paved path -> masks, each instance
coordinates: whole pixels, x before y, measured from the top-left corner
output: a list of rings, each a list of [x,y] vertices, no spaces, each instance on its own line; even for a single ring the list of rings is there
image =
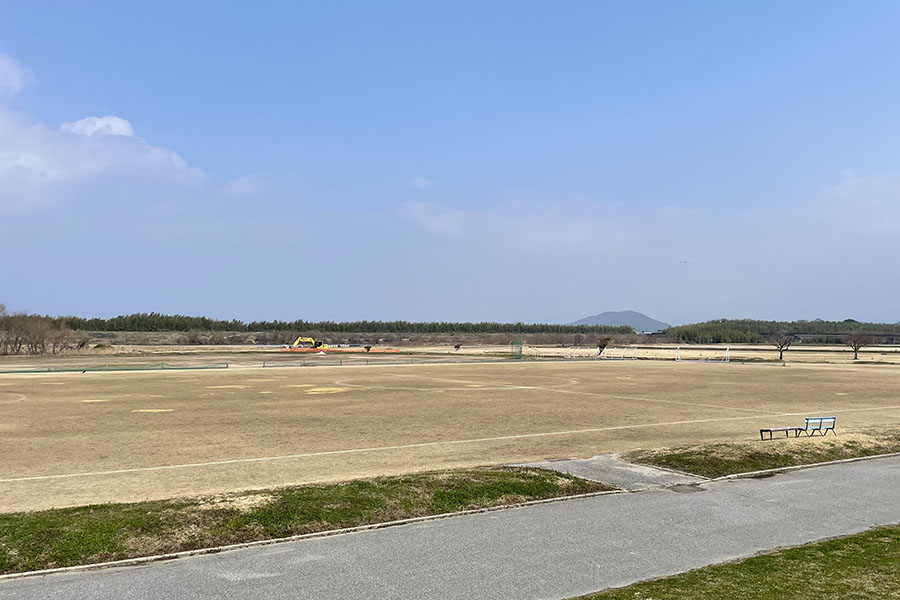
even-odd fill
[[[628,491],[636,491],[647,490],[665,486],[694,484],[705,480],[705,478],[636,464],[628,463],[618,460],[618,454],[603,454],[586,459],[572,459],[520,464],[516,466],[534,467],[568,473],[584,479],[606,483]]]
[[[95,600],[236,598],[265,600],[290,599],[532,599],[565,598],[754,554],[760,551],[858,532],[876,525],[900,523],[900,456],[803,470],[763,479],[703,483],[694,494],[662,489],[546,504],[384,529],[190,558],[140,567],[60,575],[0,582],[0,596],[5,600],[82,598]]]

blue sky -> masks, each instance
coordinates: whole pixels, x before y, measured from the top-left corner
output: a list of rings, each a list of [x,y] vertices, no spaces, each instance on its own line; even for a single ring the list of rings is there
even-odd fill
[[[606,310],[635,309],[673,324],[721,317],[900,320],[900,71],[900,5],[895,2],[667,2],[239,3],[0,2],[0,227],[4,259],[0,271],[0,300],[13,310],[93,316],[149,311],[257,319],[379,319],[567,322]]]

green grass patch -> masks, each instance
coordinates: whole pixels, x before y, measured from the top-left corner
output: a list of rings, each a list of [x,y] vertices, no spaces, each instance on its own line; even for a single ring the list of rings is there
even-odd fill
[[[725,475],[853,458],[900,452],[900,431],[809,438],[805,437],[748,442],[710,444],[655,450],[638,450],[623,455],[623,460],[636,463],[667,468],[712,478]]]
[[[180,500],[98,505],[24,513],[0,514],[0,574],[100,562],[325,531],[387,521],[613,489],[608,486],[549,471],[518,468],[485,468],[385,477],[334,484],[304,486]]]
[[[796,600],[819,600],[823,598],[840,598],[845,600],[900,599],[900,525],[873,530],[860,534],[775,552],[738,562],[705,568],[668,578],[636,584],[628,587],[583,597],[583,600],[678,600],[689,599],[720,600],[759,600],[784,597]]]

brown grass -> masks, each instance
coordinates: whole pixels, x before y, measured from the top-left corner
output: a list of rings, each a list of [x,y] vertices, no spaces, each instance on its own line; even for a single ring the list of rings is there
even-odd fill
[[[138,501],[491,464],[537,461],[552,457],[584,457],[603,452],[726,441],[754,441],[760,427],[801,424],[805,415],[836,414],[839,435],[875,425],[900,426],[900,368],[885,366],[790,366],[680,363],[647,361],[577,362],[291,368],[236,368],[214,371],[0,375],[0,457],[0,512],[114,501]],[[170,469],[161,467],[199,463],[217,464]],[[78,476],[43,479],[21,479],[65,474]],[[319,388],[333,393],[309,393]]]
[[[785,438],[763,441],[718,443],[653,450],[637,450],[625,454],[622,458],[627,461],[673,469],[707,477],[713,477],[793,466],[810,464],[900,452],[900,430],[873,429],[864,432],[846,433],[840,436]]]

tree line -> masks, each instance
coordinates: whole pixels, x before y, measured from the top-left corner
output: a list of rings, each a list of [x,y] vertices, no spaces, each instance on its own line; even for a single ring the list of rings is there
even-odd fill
[[[635,333],[630,326],[609,326],[480,322],[438,322],[374,321],[366,320],[345,322],[292,320],[259,321],[221,320],[185,315],[168,315],[154,312],[123,315],[107,319],[95,318],[88,319],[72,316],[54,318],[54,322],[73,331],[183,332],[192,331],[251,332],[276,331],[317,331],[341,333],[502,333],[627,334]]]
[[[49,352],[54,354],[76,348],[83,348],[87,343],[87,336],[76,336],[73,331],[63,325],[56,319],[50,317],[20,313],[14,314],[8,314],[4,305],[0,303],[0,355],[21,354],[43,354]]]
[[[880,335],[900,335],[900,324],[885,324],[861,322],[851,319],[840,321],[808,320],[788,321],[738,320],[719,319],[700,323],[671,327],[666,332],[668,338],[674,341],[688,343],[765,343],[785,334],[796,335],[800,334],[812,336],[808,342],[840,343],[850,335],[863,334],[876,337]]]

